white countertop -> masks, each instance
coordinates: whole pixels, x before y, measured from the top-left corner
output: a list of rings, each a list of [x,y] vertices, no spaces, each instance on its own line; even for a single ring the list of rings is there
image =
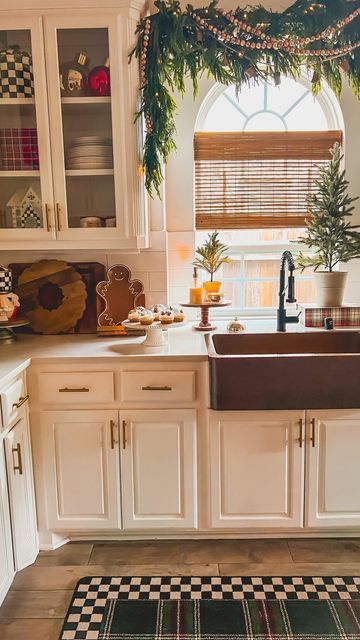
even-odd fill
[[[145,347],[141,345],[145,337],[127,338],[119,338],[115,337],[103,338],[93,334],[46,336],[18,334],[18,340],[13,343],[0,345],[0,387],[4,386],[16,375],[28,367],[32,361],[49,361],[55,358],[69,363],[83,359],[103,360],[116,358],[147,361],[153,359],[160,361],[170,359],[177,361],[189,360],[196,361],[207,361],[207,352],[203,333],[193,330],[191,322],[184,326],[167,331],[167,344],[160,347]],[[240,320],[246,327],[246,333],[271,333],[276,331],[276,318],[249,318]],[[321,329],[307,329],[302,325],[291,324],[287,326],[287,332],[316,331],[321,331]],[[229,321],[217,320],[218,332],[225,332]],[[351,330],[360,330],[355,328]]]
[[[141,359],[146,361],[150,359],[163,360],[170,358],[174,360],[184,360],[203,361],[207,359],[207,353],[203,334],[193,330],[191,323],[181,327],[172,329],[166,332],[166,345],[159,347],[146,347],[142,346],[145,337],[124,338],[118,337],[99,337],[93,334],[45,336],[17,334],[18,340],[10,344],[0,344],[0,386],[4,386],[10,379],[29,366],[31,362],[40,361],[48,361],[55,358],[67,362],[89,359],[102,360],[119,358],[124,359]],[[225,328],[227,323],[221,323]]]

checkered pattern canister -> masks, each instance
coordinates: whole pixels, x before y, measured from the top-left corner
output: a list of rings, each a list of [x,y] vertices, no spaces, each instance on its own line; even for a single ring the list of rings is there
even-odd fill
[[[30,98],[34,96],[34,84],[32,58],[28,52],[22,51],[15,45],[4,50],[0,51],[0,98]]]
[[[9,270],[5,268],[0,266],[0,294],[8,293],[12,292],[12,272]]]

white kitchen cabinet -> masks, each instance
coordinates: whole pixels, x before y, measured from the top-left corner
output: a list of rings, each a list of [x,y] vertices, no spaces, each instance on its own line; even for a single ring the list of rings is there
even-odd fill
[[[15,574],[12,545],[12,539],[10,522],[9,501],[4,453],[3,442],[0,442],[0,605],[5,597]]]
[[[133,44],[139,9],[130,2],[118,8],[100,8],[89,11],[86,7],[58,12],[51,10],[26,15],[0,10],[0,41],[8,46],[16,44],[32,55],[34,78],[34,96],[26,98],[0,98],[0,248],[13,249],[30,248],[75,249],[136,249],[146,246],[148,242],[146,199],[143,180],[139,166],[139,123],[134,123],[138,91],[138,67],[135,60],[129,66],[128,53]],[[64,90],[61,86],[59,69],[65,64],[72,62],[81,51],[89,62],[85,67],[85,76],[93,69],[110,60],[111,95],[93,95],[85,82],[81,95]],[[35,165],[33,151],[17,170],[7,171],[1,161],[1,133],[11,129],[28,130],[38,139],[39,163]],[[23,194],[31,186],[40,201],[41,211],[39,220],[28,228],[15,224],[12,212],[7,203],[16,191]]]
[[[22,416],[5,436],[4,440],[10,503],[11,522],[14,558],[16,571],[19,571],[34,562],[38,552],[38,540],[32,465],[29,431],[26,413]]]
[[[217,528],[235,528],[239,529],[258,528],[262,529],[303,527],[303,480],[304,458],[304,413],[295,411],[243,412],[219,412],[211,411],[210,416],[210,459],[211,499],[211,526]]]
[[[120,415],[122,429],[121,447],[123,516],[125,529],[172,529],[195,528],[197,524],[196,419],[196,410],[142,410],[122,411]]]
[[[19,12],[16,16],[0,11],[0,42],[8,46],[17,45],[32,56],[34,75],[34,97],[0,98],[0,248],[4,249],[14,247],[16,242],[29,242],[28,248],[33,248],[35,242],[46,242],[55,240],[55,230],[52,206],[53,192],[46,80],[43,33],[43,29],[41,16],[27,16]],[[37,224],[24,228],[16,224],[11,208],[6,205],[16,193],[25,193],[28,188],[32,188],[41,201],[41,210]],[[38,162],[34,143],[37,136]],[[23,150],[21,157],[19,149]]]
[[[121,525],[120,506],[120,484],[118,430],[118,415],[116,411],[97,410],[81,411],[71,410],[42,412],[40,416],[41,430],[41,444],[43,455],[43,479],[46,495],[47,526],[50,530],[55,531],[118,529]]]
[[[356,410],[315,410],[307,412],[307,476],[306,480],[307,510],[306,525],[310,527],[343,529],[360,526],[360,411]]]

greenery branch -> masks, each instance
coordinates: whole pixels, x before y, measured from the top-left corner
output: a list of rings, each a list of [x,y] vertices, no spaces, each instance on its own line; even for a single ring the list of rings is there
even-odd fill
[[[239,92],[244,85],[272,78],[280,74],[297,78],[303,65],[313,71],[313,93],[318,93],[323,79],[327,81],[338,96],[342,87],[342,75],[346,76],[355,94],[360,98],[360,45],[360,16],[356,13],[360,6],[360,0],[324,0],[318,1],[298,0],[283,12],[271,12],[260,6],[248,9],[236,8],[230,13],[234,19],[246,22],[254,32],[248,33],[239,33],[239,41],[247,42],[249,46],[234,44],[235,27],[227,15],[218,8],[215,0],[202,8],[195,9],[189,4],[183,11],[178,0],[156,0],[157,12],[141,20],[137,27],[137,43],[130,55],[130,60],[135,56],[140,60],[142,71],[142,84],[140,94],[140,106],[136,116],[147,122],[142,161],[144,166],[146,187],[150,194],[159,193],[163,175],[162,167],[175,147],[175,118],[177,106],[174,97],[175,90],[184,95],[186,88],[186,78],[190,79],[195,97],[198,90],[198,80],[203,74],[226,86],[235,85]],[[283,43],[301,38],[305,40],[313,38],[317,33],[322,35],[303,47],[270,46],[272,37]],[[356,19],[347,19],[351,11]],[[259,27],[264,35],[255,35]],[[354,48],[347,51],[342,50],[349,45]],[[340,28],[339,22],[347,20]],[[269,48],[263,48],[269,42]]]

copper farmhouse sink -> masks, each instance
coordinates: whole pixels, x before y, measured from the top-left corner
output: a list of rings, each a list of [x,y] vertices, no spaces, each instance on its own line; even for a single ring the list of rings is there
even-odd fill
[[[256,410],[273,409],[360,408],[360,332],[350,331],[341,331],[325,332],[255,334],[215,334],[206,336],[209,359],[211,408],[217,410]]]

